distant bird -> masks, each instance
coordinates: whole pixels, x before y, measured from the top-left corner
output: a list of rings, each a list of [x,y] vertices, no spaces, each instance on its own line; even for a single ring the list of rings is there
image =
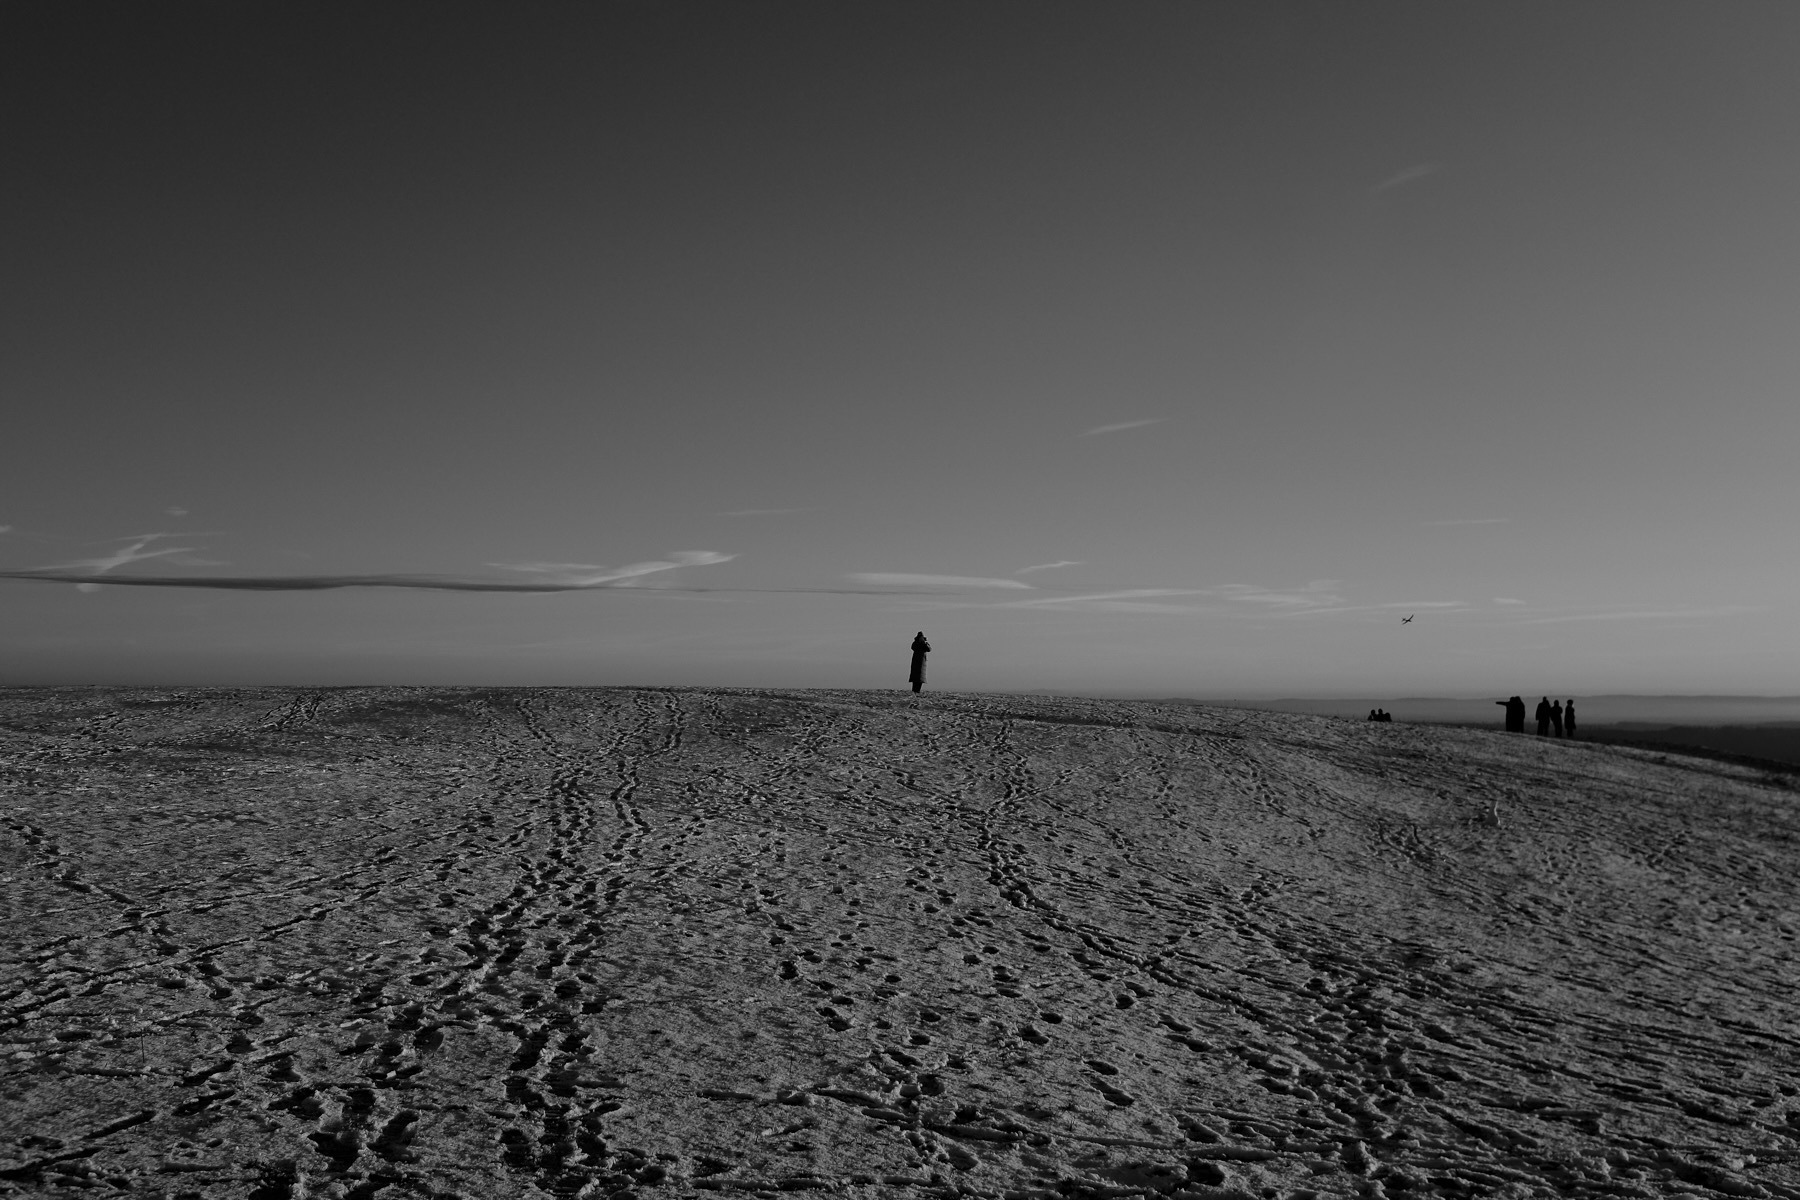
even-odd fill
[[[1410,623],[1414,618],[1416,614],[1412,614],[1402,618],[1402,623]]]

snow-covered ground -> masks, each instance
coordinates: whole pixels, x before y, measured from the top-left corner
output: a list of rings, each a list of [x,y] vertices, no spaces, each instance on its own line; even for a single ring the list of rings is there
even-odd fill
[[[1725,763],[1491,732],[1132,702],[934,694],[625,689],[50,690],[0,691],[0,1195],[96,1188],[175,1197],[665,1195],[822,1188],[869,1196],[1800,1195],[1800,1006],[1796,1002],[1800,801],[1787,778]]]

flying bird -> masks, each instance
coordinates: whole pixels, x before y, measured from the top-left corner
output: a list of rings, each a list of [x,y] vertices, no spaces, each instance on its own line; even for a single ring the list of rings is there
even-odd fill
[[[1414,618],[1416,614],[1412,614],[1402,618],[1402,623],[1410,623]]]

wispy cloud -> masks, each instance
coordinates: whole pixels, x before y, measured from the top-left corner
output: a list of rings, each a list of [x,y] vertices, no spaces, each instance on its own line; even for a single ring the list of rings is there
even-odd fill
[[[1031,585],[1012,579],[995,579],[975,577],[903,573],[864,573],[851,573],[845,577],[857,582],[878,586],[912,586],[968,588],[1031,589]]]
[[[1300,611],[1341,605],[1344,599],[1336,593],[1337,580],[1321,580],[1311,582],[1298,589],[1270,589],[1240,584],[1224,585],[1212,590],[1224,600],[1240,604],[1253,605],[1280,610]]]
[[[1429,520],[1421,523],[1426,526],[1435,527],[1481,525],[1490,525],[1510,522],[1512,518],[1496,517],[1486,518],[1468,518]]]
[[[1711,619],[1740,616],[1762,610],[1753,606],[1727,605],[1707,608],[1681,609],[1626,609],[1542,616],[1528,619],[1518,624],[1535,625],[1591,621],[1671,620]]]
[[[1114,433],[1155,424],[1166,420],[1166,418],[1149,418],[1101,425],[1087,430],[1078,436],[1085,437]]]
[[[1211,614],[1229,618],[1256,615],[1298,615],[1341,610],[1342,598],[1336,593],[1337,581],[1316,581],[1296,589],[1272,589],[1237,584],[1203,588],[1139,588],[1045,596],[1006,601],[994,607],[1060,612],[1159,613],[1177,615]]]
[[[1235,598],[1275,608],[1283,616],[1312,616],[1406,612],[1432,612],[1509,628],[1579,622],[1604,622],[1710,620],[1734,617],[1765,611],[1757,606],[1737,605],[1685,608],[1645,605],[1641,606],[1621,605],[1544,610],[1541,606],[1530,613],[1520,611],[1531,603],[1516,597],[1493,597],[1490,602],[1499,611],[1484,604],[1450,600],[1415,600],[1355,604],[1331,603],[1309,604],[1308,598],[1323,594],[1315,590],[1296,593],[1257,593],[1237,587],[1222,590]]]
[[[810,511],[806,508],[755,508],[722,512],[715,515],[723,517],[738,518],[761,516],[790,515]]]
[[[585,564],[547,563],[487,564],[504,569],[546,576],[545,582],[568,588],[596,587],[604,585],[635,586],[642,577],[683,567],[713,565],[731,560],[737,556],[707,551],[683,551],[672,553],[669,560],[655,560],[614,568]]]
[[[463,577],[390,574],[278,576],[156,575],[107,575],[102,581],[95,577],[134,561],[182,552],[180,548],[142,552],[149,538],[168,535],[147,535],[113,556],[33,570],[0,572],[0,578],[76,583],[88,590],[101,586],[171,587],[260,591],[305,591],[363,587],[479,592],[513,592],[530,593],[636,587],[644,576],[688,566],[704,566],[728,561],[737,556],[707,551],[677,551],[667,559],[609,569],[585,564],[517,564],[502,568],[546,577],[528,581]]]
[[[170,506],[165,511],[168,515],[176,517],[183,517],[190,514],[187,508],[179,506]]]
[[[1054,562],[1034,565],[1019,569],[1013,574],[1023,574],[1085,564],[1081,562],[1070,560],[1061,560]]]
[[[997,607],[1051,609],[1059,611],[1087,611],[1190,614],[1201,610],[1191,603],[1182,604],[1170,603],[1166,597],[1206,595],[1202,589],[1141,588],[1108,592],[1076,594],[1005,602]]]
[[[1374,196],[1421,180],[1437,172],[1440,168],[1434,163],[1420,163],[1405,168],[1370,188],[1369,195]]]
[[[121,548],[108,555],[56,564],[35,571],[6,573],[16,577],[49,578],[59,575],[76,584],[79,591],[88,592],[97,590],[98,585],[92,582],[93,577],[101,576],[120,567],[151,559],[166,559],[182,565],[198,566],[219,565],[215,560],[190,558],[196,547],[166,546],[150,549],[151,544],[160,539],[178,536],[216,536],[212,534],[177,535],[165,532],[155,532],[122,539],[125,543]]]
[[[0,525],[0,534],[4,534],[12,532],[13,526],[9,525]]]
[[[95,558],[81,559],[51,565],[42,569],[48,571],[75,572],[93,575],[99,575],[139,561],[191,553],[197,547],[169,546],[147,549],[156,540],[178,536],[212,536],[189,534],[185,535],[157,532],[122,539],[126,544],[110,554]]]

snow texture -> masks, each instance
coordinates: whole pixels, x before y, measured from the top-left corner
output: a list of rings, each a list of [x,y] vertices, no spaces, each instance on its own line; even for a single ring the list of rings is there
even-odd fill
[[[1784,777],[1741,766],[1505,734],[1194,707],[980,695],[641,689],[13,690],[0,691],[0,1195],[106,1191],[185,1198],[680,1196],[821,1189],[864,1197],[1800,1196],[1795,947],[1796,797]]]

